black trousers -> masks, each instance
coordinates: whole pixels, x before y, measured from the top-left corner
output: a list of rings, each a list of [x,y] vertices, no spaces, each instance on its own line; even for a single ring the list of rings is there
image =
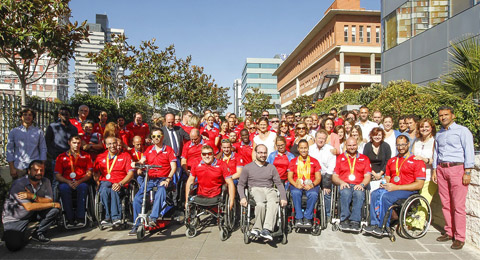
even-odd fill
[[[4,234],[3,239],[7,248],[11,251],[17,251],[23,248],[27,244],[28,240],[27,233],[28,235],[27,228],[29,221],[35,221],[40,220],[40,223],[38,227],[34,232],[39,235],[45,233],[50,227],[56,218],[60,211],[57,207],[40,211],[35,212],[31,218],[27,219],[4,223]]]

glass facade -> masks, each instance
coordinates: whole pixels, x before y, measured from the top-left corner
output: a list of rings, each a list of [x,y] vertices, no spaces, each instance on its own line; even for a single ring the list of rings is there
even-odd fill
[[[480,3],[480,0],[409,0],[395,10],[384,18],[383,22],[385,30],[384,35],[384,49],[387,50],[405,41],[454,16],[479,3]]]

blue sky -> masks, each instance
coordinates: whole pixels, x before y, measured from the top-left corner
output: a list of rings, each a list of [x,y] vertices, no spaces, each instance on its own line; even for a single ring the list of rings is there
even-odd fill
[[[193,59],[193,63],[204,67],[206,73],[212,75],[218,85],[230,88],[231,101],[233,104],[233,92],[231,88],[235,79],[240,78],[246,57],[270,58],[277,54],[290,54],[294,49],[320,19],[333,0],[316,0],[300,1],[278,0],[245,0],[241,1],[225,0],[179,0],[173,1],[155,0],[139,0],[135,1],[115,0],[71,0],[70,6],[72,13],[71,21],[81,21],[95,22],[95,14],[108,14],[110,28],[124,28],[130,44],[137,45],[142,41],[156,38],[156,44],[162,48],[171,44],[175,45],[177,56],[184,57],[191,55]],[[380,10],[380,0],[361,0],[361,7],[371,10]],[[233,111],[232,104],[226,111]]]

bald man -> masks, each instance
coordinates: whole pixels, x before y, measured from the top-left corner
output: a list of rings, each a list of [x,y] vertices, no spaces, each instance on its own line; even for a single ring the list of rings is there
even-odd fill
[[[202,138],[198,129],[195,128],[190,131],[190,140],[184,145],[181,158],[181,166],[185,172],[189,173],[192,167],[193,166],[201,161],[201,152],[202,146],[206,143]]]

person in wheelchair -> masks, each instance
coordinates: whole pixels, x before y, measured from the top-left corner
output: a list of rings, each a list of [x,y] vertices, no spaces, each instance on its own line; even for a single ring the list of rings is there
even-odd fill
[[[232,179],[232,174],[229,169],[227,164],[223,161],[215,158],[213,148],[209,145],[203,145],[201,152],[201,157],[202,159],[197,165],[193,166],[186,184],[186,197],[188,200],[190,196],[191,186],[196,181],[198,184],[196,197],[209,199],[214,198],[220,195],[222,190],[222,186],[225,182],[228,188],[229,198],[228,205],[231,210],[233,208],[235,195],[235,186]],[[187,203],[184,205],[188,206]]]
[[[308,154],[309,148],[309,143],[303,139],[298,142],[298,150],[301,155],[291,161],[290,162],[288,172],[288,180],[290,183],[290,190],[295,210],[295,227],[300,227],[311,228],[315,204],[319,196],[319,191],[321,179],[321,168],[317,160]],[[304,192],[306,194],[307,200],[305,212],[302,211],[302,197]]]
[[[99,188],[100,198],[105,210],[105,219],[101,221],[101,225],[106,225],[112,222],[115,229],[122,224],[122,215],[121,195],[124,191],[126,184],[133,178],[134,170],[131,166],[131,156],[127,153],[121,153],[118,148],[116,137],[110,136],[105,139],[105,144],[107,148],[106,152],[98,156],[94,164],[95,179]]]
[[[218,154],[216,158],[226,163],[227,166],[231,175],[232,181],[233,179],[234,184],[237,184],[240,177],[243,166],[241,165],[240,158],[238,153],[233,152],[234,149],[229,139],[225,139],[221,141],[221,150]]]
[[[336,167],[332,179],[333,183],[339,186],[340,200],[340,229],[343,231],[361,232],[360,222],[362,218],[362,210],[365,200],[365,187],[370,183],[371,171],[370,161],[368,157],[358,152],[357,138],[351,137],[346,140],[346,152],[337,156]],[[350,212],[350,206],[352,203],[352,209]]]
[[[59,155],[56,159],[56,163],[54,172],[59,183],[58,187],[66,217],[67,223],[66,227],[69,228],[85,226],[86,200],[89,186],[87,182],[91,179],[93,167],[92,159],[88,153],[80,150],[82,143],[81,137],[77,135],[70,138],[68,142],[70,147],[70,150]],[[76,210],[74,215],[72,200],[72,195],[73,191],[76,191]]]
[[[281,136],[277,136],[275,140],[275,146],[277,150],[272,152],[268,157],[267,162],[275,166],[279,174],[280,178],[284,183],[288,181],[288,170],[290,162],[296,157],[286,149],[286,141],[285,137]]]
[[[277,195],[277,188],[280,193],[280,203],[281,207],[285,207],[287,203],[286,193],[284,185],[281,181],[278,172],[274,166],[266,162],[267,156],[267,147],[262,144],[255,146],[256,160],[250,163],[243,168],[238,185],[238,191],[240,198],[240,203],[243,207],[247,207],[248,203],[245,194],[245,188],[249,187],[254,200],[256,202],[255,211],[255,225],[250,233],[256,237],[260,236],[271,241],[273,238],[271,234],[275,226],[277,215],[279,199]]]
[[[148,225],[154,228],[157,224],[157,218],[159,217],[162,206],[166,200],[167,193],[166,189],[170,184],[177,168],[177,159],[173,149],[169,146],[163,144],[164,134],[161,128],[153,128],[151,134],[151,138],[153,145],[147,148],[142,158],[138,163],[143,164],[163,166],[160,168],[150,169],[149,172],[143,174],[148,174],[147,191],[144,190],[144,176],[138,176],[138,182],[140,187],[133,201],[134,215],[134,221],[136,220],[138,215],[141,214],[143,197],[147,193],[157,187],[154,197],[154,200],[149,218]],[[137,228],[141,223],[137,220],[129,234],[129,235],[136,236]]]
[[[421,160],[415,160],[413,154],[408,153],[410,145],[408,137],[403,135],[401,135],[396,138],[396,145],[398,152],[397,156],[390,159],[387,163],[385,175],[386,184],[381,184],[379,189],[372,192],[371,197],[372,202],[370,206],[371,217],[370,224],[365,230],[365,232],[376,236],[388,235],[385,229],[381,228],[388,209],[397,201],[401,199],[405,199],[422,189],[423,187],[426,176],[426,164]],[[381,206],[377,211],[375,202],[381,198]],[[387,220],[384,228],[389,227],[391,221]]]

